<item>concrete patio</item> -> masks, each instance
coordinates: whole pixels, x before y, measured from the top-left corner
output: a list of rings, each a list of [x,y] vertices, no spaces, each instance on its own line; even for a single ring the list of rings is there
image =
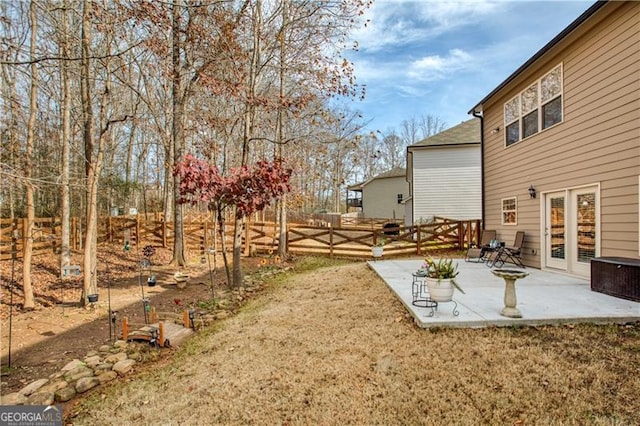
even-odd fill
[[[454,303],[441,303],[433,316],[429,316],[431,309],[414,306],[412,302],[412,275],[423,263],[423,259],[397,260],[387,260],[369,261],[369,266],[380,276],[403,303],[421,328],[438,327],[476,327],[576,323],[592,322],[599,323],[622,323],[640,321],[640,303],[614,297],[592,291],[588,280],[530,268],[525,269],[530,275],[516,282],[517,306],[522,314],[522,318],[506,318],[499,314],[504,305],[504,280],[493,275],[490,269],[484,264],[465,262],[463,258],[457,260],[459,273],[456,280],[464,290],[465,294],[455,291],[453,299],[457,304],[458,316],[453,315]]]

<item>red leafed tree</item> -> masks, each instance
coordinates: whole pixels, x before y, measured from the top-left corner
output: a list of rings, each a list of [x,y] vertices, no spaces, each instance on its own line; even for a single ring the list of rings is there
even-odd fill
[[[174,174],[179,177],[180,184],[179,188],[180,196],[179,203],[206,203],[211,211],[216,211],[219,225],[219,232],[224,235],[224,226],[222,218],[222,209],[228,206],[235,207],[237,214],[245,217],[266,207],[273,201],[291,190],[289,181],[293,170],[287,167],[281,158],[277,158],[273,161],[260,160],[251,168],[247,166],[231,169],[228,175],[222,175],[216,166],[210,164],[187,153],[182,161],[175,165]],[[228,259],[223,248],[223,255],[228,281],[235,286],[240,286],[242,279],[240,264],[240,252],[235,250],[233,254],[234,274],[231,278]]]

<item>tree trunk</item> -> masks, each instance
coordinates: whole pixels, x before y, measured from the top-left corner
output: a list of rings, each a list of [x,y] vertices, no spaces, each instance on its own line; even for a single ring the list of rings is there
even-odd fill
[[[95,275],[96,257],[93,241],[97,239],[97,206],[96,202],[97,192],[97,178],[93,156],[94,148],[94,130],[91,88],[92,82],[90,68],[89,50],[91,45],[91,31],[90,27],[91,1],[85,0],[83,3],[81,39],[81,92],[82,118],[85,164],[86,191],[85,196],[86,202],[85,221],[85,235],[83,261],[84,276],[80,303],[84,306],[88,303],[87,295],[97,291],[96,286],[97,280]]]
[[[30,100],[30,112],[27,127],[27,136],[25,152],[24,169],[26,194],[27,214],[24,231],[23,275],[24,309],[33,309],[35,304],[32,285],[31,274],[35,214],[34,195],[34,188],[31,180],[32,174],[32,158],[34,145],[35,131],[35,126],[37,111],[37,66],[35,62],[30,65],[31,73]],[[31,24],[30,51],[30,56],[32,60],[35,58],[35,50],[37,39],[37,22],[35,1],[31,0],[29,12]]]
[[[181,67],[181,58],[182,44],[180,18],[180,2],[173,3],[172,32],[173,43],[172,50],[172,67],[173,71],[172,90],[173,122],[172,120],[174,155],[172,159],[172,164],[176,164],[181,161],[184,154],[184,117],[185,103]],[[186,265],[184,245],[184,233],[183,210],[181,205],[174,204],[174,242],[173,257],[171,264],[175,266],[182,266]],[[178,175],[175,175],[173,192],[174,198],[174,202],[180,198],[180,179]]]
[[[218,203],[216,203],[216,211],[218,226],[218,230],[221,242],[221,249],[225,271],[227,279],[227,285],[231,286],[233,279],[231,271],[229,267],[229,262],[227,254],[226,245],[225,228],[225,224],[222,212],[222,206]]]
[[[163,215],[165,222],[170,222],[173,216],[174,209],[175,209],[173,185],[174,179],[172,175],[172,168],[170,162],[174,157],[174,152],[171,133],[167,132],[164,139],[165,157],[169,161],[165,161],[165,168],[162,198],[163,196]],[[168,112],[166,116],[170,116]]]
[[[10,65],[6,64],[2,64],[2,81],[0,85],[2,89],[4,112],[4,118],[7,123],[7,135],[8,143],[5,147],[8,152],[8,160],[9,166],[20,170],[19,160],[21,151],[18,140],[18,124],[16,108],[19,103],[11,100],[16,100],[19,98],[16,90],[16,77],[15,68],[11,69]],[[8,178],[2,182],[8,187],[8,202],[2,203],[6,206],[8,206],[9,218],[14,219],[16,215],[16,198],[19,198],[16,193],[17,190],[16,185],[17,182],[15,178]],[[7,60],[13,59],[17,61],[17,56],[18,46],[7,45],[9,46],[5,52]],[[9,6],[8,2],[0,2],[0,16],[8,16],[7,6]],[[3,26],[2,32],[7,28],[9,21],[6,21]]]
[[[239,217],[239,212],[237,207],[235,213],[234,228],[233,251],[233,287],[237,288],[241,286],[243,278],[242,270],[241,265],[242,243],[242,239],[244,219],[243,217]]]
[[[69,54],[68,23],[67,14],[68,4],[67,0],[63,1],[62,20],[63,25],[62,54],[61,68],[62,102],[62,121],[61,144],[62,148],[61,169],[61,231],[60,274],[62,275],[63,268],[70,265],[70,195],[69,186],[70,166],[71,122],[70,111],[71,113],[71,97],[69,81],[69,65],[67,59]]]
[[[286,81],[285,66],[286,61],[285,48],[286,31],[287,23],[287,2],[284,0],[282,2],[282,25],[280,37],[280,59],[279,82],[279,95],[282,101],[285,97],[285,85]],[[280,198],[279,209],[279,235],[278,252],[281,259],[285,258],[288,252],[286,234],[287,236],[286,193]],[[284,134],[284,107],[280,105],[278,111],[277,134],[278,154],[280,158],[283,158]]]

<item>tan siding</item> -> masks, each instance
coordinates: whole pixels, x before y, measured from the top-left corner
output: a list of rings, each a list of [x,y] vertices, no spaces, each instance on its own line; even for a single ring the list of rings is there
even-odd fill
[[[616,117],[616,111],[604,113],[587,123],[576,128],[567,126],[563,123],[555,128],[542,132],[507,149],[498,146],[486,151],[487,155],[485,162],[486,168],[493,168],[506,162],[512,167],[521,167],[540,161],[546,162],[542,166],[550,167],[549,160],[564,163],[574,162],[574,155],[598,157],[601,149],[606,150],[611,148],[620,152],[624,150],[631,150],[638,149],[637,137],[640,135],[638,127],[638,109]],[[617,147],[620,143],[624,146]],[[603,141],[609,142],[603,145]],[[558,165],[554,164],[552,168]]]
[[[618,13],[615,20],[610,20],[598,29],[598,38],[591,38],[585,43],[575,44],[571,50],[567,51],[566,58],[575,69],[571,69],[571,74],[573,74],[573,79],[584,80],[576,82],[579,84],[584,84],[588,82],[589,78],[588,74],[592,72],[593,69],[598,68],[605,62],[624,61],[626,57],[617,54],[629,49],[633,49],[633,45],[636,41],[634,32],[638,24],[639,14],[636,8],[636,12],[626,13]]]
[[[363,187],[363,215],[367,218],[390,218],[403,219],[404,215],[404,205],[397,203],[397,194],[403,193],[403,198],[408,197],[409,192],[407,183],[404,177],[393,177],[391,178],[384,178],[374,179]]]
[[[540,249],[540,212],[541,198],[530,200],[526,189],[533,183],[539,193],[592,184],[600,184],[601,256],[638,257],[638,177],[640,170],[640,3],[608,4],[590,21],[545,56],[536,67],[532,67],[483,106],[485,121],[485,225],[487,229],[497,229],[499,238],[508,241],[517,229],[526,231],[525,248]],[[563,62],[564,80],[563,93],[564,121],[508,148],[504,146],[503,104],[553,67]],[[517,228],[500,225],[500,199],[510,196],[518,196],[518,224]],[[533,266],[540,266],[540,256],[526,255],[527,262]],[[490,136],[491,130],[498,127],[501,132]]]

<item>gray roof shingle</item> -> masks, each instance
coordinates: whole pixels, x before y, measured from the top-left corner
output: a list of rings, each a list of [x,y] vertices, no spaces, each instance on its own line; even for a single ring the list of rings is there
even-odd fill
[[[409,148],[414,147],[450,145],[481,143],[480,132],[480,120],[477,118],[473,118],[425,139],[415,144],[409,146]]]

